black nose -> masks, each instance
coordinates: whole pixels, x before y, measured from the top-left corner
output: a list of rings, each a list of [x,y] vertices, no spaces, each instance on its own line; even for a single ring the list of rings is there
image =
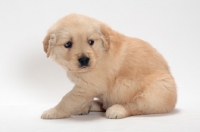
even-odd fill
[[[85,56],[82,57],[78,59],[78,60],[81,66],[88,66],[88,65],[90,58],[89,58]]]

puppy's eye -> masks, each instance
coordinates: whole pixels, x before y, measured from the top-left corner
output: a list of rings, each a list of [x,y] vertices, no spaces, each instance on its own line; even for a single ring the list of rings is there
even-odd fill
[[[88,42],[91,46],[92,45],[94,44],[94,40],[88,40]]]
[[[65,43],[64,46],[66,48],[71,48],[72,47],[72,43],[73,42],[69,41]]]

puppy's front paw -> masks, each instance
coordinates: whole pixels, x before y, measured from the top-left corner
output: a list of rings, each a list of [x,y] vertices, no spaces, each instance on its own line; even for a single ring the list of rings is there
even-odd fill
[[[60,110],[57,110],[56,108],[52,108],[48,110],[43,112],[43,114],[41,116],[42,119],[57,119],[70,117],[70,115]]]
[[[119,119],[124,118],[128,116],[128,112],[127,111],[122,105],[117,104],[115,105],[114,105],[108,108],[106,112],[106,117],[110,119]]]

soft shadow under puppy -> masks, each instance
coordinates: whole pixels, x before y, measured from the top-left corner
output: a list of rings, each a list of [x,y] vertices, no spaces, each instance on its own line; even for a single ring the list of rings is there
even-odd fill
[[[174,110],[169,113],[160,114],[156,114],[144,115],[138,115],[137,117],[141,116],[142,117],[157,117],[164,116],[168,116],[172,115],[170,116],[177,114],[181,112],[181,110],[176,108]]]

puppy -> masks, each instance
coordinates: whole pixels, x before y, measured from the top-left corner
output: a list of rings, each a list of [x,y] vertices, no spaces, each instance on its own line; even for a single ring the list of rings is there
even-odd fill
[[[106,117],[112,119],[118,119],[136,115],[147,114],[157,114],[171,112],[175,106],[177,98],[176,85],[167,63],[160,53],[149,44],[146,42],[136,38],[128,37],[113,30],[105,24],[92,18],[77,14],[70,14],[56,22],[48,31],[47,35],[44,39],[43,43],[46,54],[65,69],[68,77],[75,85],[73,89],[63,97],[61,101],[54,107],[46,111],[42,114],[41,118],[46,119],[50,119],[65,118],[69,117],[73,114],[86,114],[92,111],[106,111]],[[99,100],[94,100],[95,97]]]

